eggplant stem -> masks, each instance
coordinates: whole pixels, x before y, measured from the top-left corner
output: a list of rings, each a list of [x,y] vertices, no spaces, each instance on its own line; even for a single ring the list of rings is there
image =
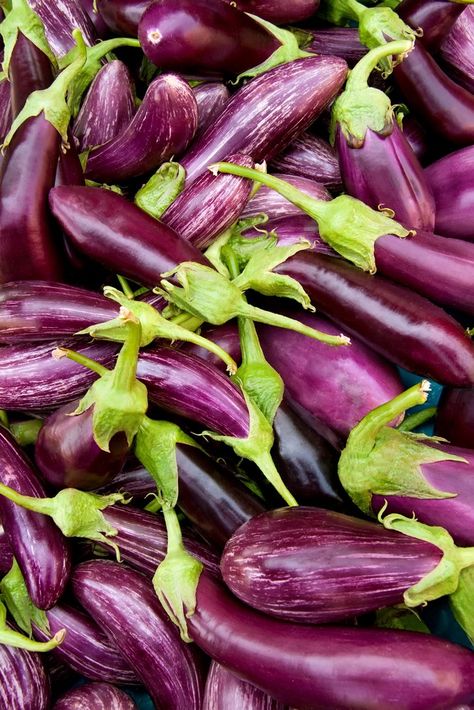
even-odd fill
[[[43,423],[43,421],[39,419],[32,419],[23,421],[11,423],[10,430],[17,442],[22,447],[34,444],[36,441]]]
[[[281,328],[285,328],[320,341],[332,346],[350,345],[350,339],[342,334],[338,336],[328,334],[312,328],[298,321],[283,315],[270,312],[248,304],[246,304],[245,312],[241,314],[255,321]]]
[[[102,376],[111,371],[102,365],[84,355],[70,349],[58,348],[53,351],[52,355],[56,360],[62,357],[66,357],[71,360],[83,366],[96,373],[100,376]]]
[[[113,387],[123,391],[128,392],[132,390],[136,380],[136,372],[141,340],[141,329],[140,322],[127,310],[121,307],[121,314],[127,329],[127,333],[122,347],[120,351],[114,368],[112,377]]]
[[[412,431],[423,424],[431,419],[436,415],[437,411],[437,407],[429,407],[419,411],[405,418],[401,424],[397,427],[399,431]]]
[[[52,515],[54,508],[54,500],[50,498],[38,498],[31,496],[24,495],[13,489],[1,483],[0,484],[0,495],[1,495],[22,507],[29,510],[47,515]]]
[[[356,64],[349,74],[346,84],[346,90],[357,91],[367,88],[367,83],[371,73],[376,67],[380,61],[388,56],[399,55],[405,55],[410,52],[414,45],[413,41],[405,40],[399,40],[382,45],[371,50]]]
[[[267,479],[273,486],[287,504],[289,506],[293,507],[298,505],[297,501],[285,485],[279,473],[269,452],[263,452],[253,458],[254,463],[258,466]]]
[[[131,287],[127,279],[121,275],[117,274],[117,279],[119,282],[121,288],[126,297],[132,300],[134,299],[134,292]]]

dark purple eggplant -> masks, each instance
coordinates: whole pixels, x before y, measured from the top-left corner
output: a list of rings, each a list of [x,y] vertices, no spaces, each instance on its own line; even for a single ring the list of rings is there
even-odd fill
[[[49,199],[52,212],[67,235],[71,243],[77,250],[108,268],[147,286],[154,287],[159,283],[161,274],[174,268],[182,261],[207,262],[200,252],[185,240],[180,238],[172,229],[159,222],[121,196],[113,192],[99,188],[89,187],[62,186],[51,190]]]
[[[69,576],[71,561],[66,541],[52,520],[46,516],[23,509],[2,496],[0,500],[0,516],[6,532],[9,543],[23,575],[28,592],[35,606],[41,609],[47,609],[54,605],[63,592]],[[13,488],[22,494],[39,498],[44,497],[45,493],[30,463],[9,432],[3,427],[0,432],[0,471],[1,483]]]
[[[8,73],[11,86],[11,102],[13,117],[17,116],[23,107],[28,97],[33,91],[45,89],[53,82],[53,71],[50,59],[47,55],[24,35],[19,31],[9,62]]]
[[[188,185],[207,169],[210,164],[222,159],[227,155],[237,152],[251,155],[256,162],[271,159],[285,148],[312,123],[338,93],[346,77],[347,67],[345,61],[335,57],[304,58],[277,67],[256,78],[237,92],[230,100],[215,122],[195,141],[191,149],[181,161],[187,172]]]
[[[439,47],[443,40],[449,33],[451,28],[459,16],[463,11],[465,6],[461,3],[453,2],[449,0],[403,0],[398,6],[396,10],[397,14],[409,25],[415,30],[421,27],[420,40],[430,51],[436,51]]]
[[[270,221],[284,217],[295,216],[302,217],[304,214],[301,209],[287,200],[278,193],[270,188],[262,185],[257,192],[247,204],[241,213],[241,217],[245,218],[263,213],[267,215]],[[321,200],[330,200],[331,196],[325,187],[321,183],[302,177],[290,174],[279,174],[275,173],[275,176],[294,186],[298,189],[316,199]],[[263,224],[262,228],[267,229],[269,224]],[[281,242],[281,237],[279,234],[279,242]]]
[[[303,709],[337,708],[341,710],[351,710],[355,707],[378,710],[440,710],[470,702],[474,693],[474,656],[471,651],[429,635],[400,631],[343,627],[317,627],[312,625],[294,624],[273,619],[252,610],[238,601],[218,583],[203,573],[198,583],[196,612],[188,619],[189,633],[195,642],[217,662],[283,703]]]
[[[128,36],[137,37],[138,31],[138,25],[142,15],[149,5],[151,4],[152,0],[97,0],[97,7],[100,15],[113,33],[120,35],[124,34]]]
[[[310,42],[306,47],[307,50],[323,55],[335,55],[343,58],[351,66],[360,60],[367,52],[367,48],[360,42],[358,30],[356,28],[342,27],[324,27],[324,28],[313,30],[309,30],[311,37]]]
[[[283,0],[236,0],[235,5],[245,12],[253,14],[277,24],[284,24],[301,21],[310,17],[316,12],[319,6],[319,0],[292,0],[291,4]],[[228,3],[232,0],[224,0]]]
[[[5,530],[2,524],[0,522],[0,574],[6,573],[11,569],[13,562],[13,553]]]
[[[28,0],[28,4],[37,14],[43,22],[47,39],[56,57],[63,57],[75,45],[72,36],[73,29],[79,29],[86,44],[92,46],[96,43],[97,37],[94,26],[79,2],[72,0],[57,0],[53,5],[47,0]]]
[[[435,423],[435,434],[444,437],[452,444],[459,447],[472,448],[474,443],[473,437],[474,427],[474,387],[469,388],[444,388],[438,405]]]
[[[403,133],[411,148],[420,162],[423,164],[428,160],[431,149],[431,146],[428,139],[428,134],[421,124],[411,115],[409,115],[403,119],[402,127]]]
[[[161,217],[162,222],[167,225],[198,249],[204,249],[239,218],[250,196],[252,188],[250,181],[235,176],[225,175],[214,175],[209,171],[202,175],[179,195]],[[253,162],[250,157],[239,154],[229,156],[229,162],[253,168]]]
[[[198,122],[198,113],[197,104],[192,90],[184,79],[174,74],[162,74],[149,85],[144,98],[136,113],[124,130],[104,144],[92,149],[88,156],[85,172],[87,177],[101,182],[123,181],[153,171],[162,163],[183,153],[195,134]]]
[[[0,703],[3,708],[10,710],[47,710],[50,706],[51,693],[49,680],[44,668],[43,663],[38,653],[32,653],[26,650],[1,644],[0,649]]]
[[[304,253],[293,257],[275,270],[297,279],[309,294],[314,304],[341,327],[394,363],[410,371],[430,377],[443,384],[465,387],[474,384],[474,345],[458,323],[441,309],[421,296],[378,275],[372,276],[341,260],[315,253]]]
[[[200,710],[202,700],[203,684],[199,666],[192,648],[181,642],[178,631],[166,617],[150,582],[140,574],[113,562],[97,560],[80,564],[74,571],[72,579],[73,592],[78,600],[113,640],[147,688],[155,704],[164,710],[182,707],[191,710]]]
[[[454,152],[429,165],[425,172],[427,179],[435,198],[436,206],[436,231],[445,236],[474,241],[474,228],[471,222],[472,211],[474,207],[474,181],[471,176],[474,168],[474,146],[470,146]]]
[[[339,165],[335,151],[324,139],[309,133],[304,133],[295,139],[283,152],[278,153],[270,162],[270,169],[275,173],[291,174],[312,180],[332,189],[340,189],[342,185],[341,175]]]
[[[248,710],[284,710],[284,706],[251,684],[242,680],[222,666],[212,661],[207,678],[202,710],[227,710],[231,708],[244,708]]]
[[[116,492],[123,492],[128,496],[132,497],[135,505],[144,505],[149,494],[156,491],[156,484],[147,469],[132,459],[111,481],[97,489],[94,492],[100,495],[106,495]]]
[[[12,118],[11,98],[10,83],[6,78],[0,79],[0,141],[3,143],[5,137],[10,129],[13,117]],[[0,175],[1,173],[1,165],[2,167],[3,156],[0,155]]]
[[[112,685],[104,683],[87,683],[71,690],[57,700],[53,707],[53,710],[83,710],[85,707],[96,710],[137,710],[137,706],[129,695]]]
[[[198,122],[197,135],[204,130],[217,118],[224,108],[230,97],[230,92],[224,83],[218,82],[204,82],[192,88],[195,96],[198,108]]]
[[[134,87],[129,70],[125,64],[117,59],[104,65],[96,75],[87,93],[74,124],[73,133],[79,144],[80,151],[103,144],[119,135],[130,123],[135,112]]]
[[[95,9],[95,0],[79,0],[79,4],[86,13],[94,26],[96,35],[101,39],[105,39],[109,37],[110,31],[107,25],[98,10]]]
[[[450,30],[443,38],[440,49],[440,56],[448,74],[459,84],[474,94],[474,53],[473,49],[474,33],[474,8],[466,6]]]

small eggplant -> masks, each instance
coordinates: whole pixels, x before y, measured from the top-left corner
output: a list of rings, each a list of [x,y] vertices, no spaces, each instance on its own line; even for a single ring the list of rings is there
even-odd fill
[[[101,39],[105,39],[110,35],[110,30],[99,12],[95,7],[95,0],[79,0],[79,4],[86,13],[94,26],[97,37]]]
[[[30,652],[24,649],[1,644],[0,649],[0,703],[3,708],[10,710],[46,710],[50,707],[51,693],[49,680],[39,654]]]
[[[454,446],[473,449],[474,445],[473,433],[474,431],[474,387],[470,388],[444,388],[438,405],[435,423],[435,434],[444,437]]]
[[[304,20],[312,16],[317,10],[319,6],[319,0],[293,0],[289,3],[284,0],[238,0],[235,4],[237,7],[247,13],[251,13],[276,24],[287,24]],[[232,0],[224,0],[229,3]]]
[[[129,695],[112,685],[104,683],[87,683],[71,690],[57,700],[53,707],[53,710],[82,710],[86,708],[97,710],[137,710],[137,706]]]
[[[339,190],[342,185],[341,173],[335,150],[323,139],[308,133],[304,133],[292,142],[287,148],[272,159],[270,163],[270,170],[275,173],[291,174],[320,183],[330,189]]]
[[[207,678],[202,710],[227,710],[231,708],[244,708],[248,710],[284,710],[284,706],[251,684],[244,681],[216,662],[212,662]]]
[[[47,39],[56,57],[63,57],[75,46],[71,35],[74,29],[80,30],[86,44],[91,47],[98,41],[94,26],[79,2],[72,0],[57,0],[53,5],[47,0],[28,0],[29,5],[40,18],[44,25]]]
[[[100,15],[113,33],[119,35],[124,34],[128,36],[137,37],[138,31],[138,25],[141,18],[147,7],[151,4],[152,0],[97,0],[97,8]]]
[[[192,88],[196,99],[198,110],[198,121],[197,134],[199,134],[212,124],[224,108],[230,97],[230,92],[224,83],[218,82],[204,82]]]
[[[466,6],[450,30],[443,38],[440,49],[440,57],[447,72],[456,82],[472,93],[474,93],[474,52],[473,48],[474,32],[474,8]]]
[[[431,52],[435,52],[443,41],[449,34],[452,27],[465,8],[464,4],[453,2],[449,0],[403,0],[396,9],[397,14],[411,27],[416,30],[421,28],[420,40]]]
[[[9,62],[8,72],[11,88],[11,106],[14,119],[23,107],[28,97],[33,91],[46,89],[53,82],[53,68],[49,57],[23,34],[19,31]]]
[[[276,219],[296,216],[306,218],[301,209],[287,200],[278,193],[270,188],[263,185],[246,205],[241,214],[241,218],[245,218],[261,214],[266,214],[271,222]],[[275,173],[275,176],[294,186],[298,189],[316,199],[321,200],[330,200],[331,196],[325,187],[321,183],[302,177],[290,174],[279,174]],[[282,237],[278,232],[279,243],[282,243]],[[269,231],[267,222],[262,226]]]

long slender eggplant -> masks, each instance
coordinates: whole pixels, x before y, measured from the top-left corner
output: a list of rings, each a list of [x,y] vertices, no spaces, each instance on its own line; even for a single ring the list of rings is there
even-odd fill
[[[200,252],[188,242],[180,237],[170,228],[153,218],[118,194],[100,188],[86,187],[70,187],[62,186],[49,191],[50,208],[74,247],[94,261],[101,263],[108,268],[147,286],[154,287],[159,283],[161,274],[171,270],[183,261],[207,262]]]
[[[173,202],[161,217],[162,222],[167,225],[198,249],[204,249],[219,235],[239,218],[250,196],[252,187],[250,181],[235,176],[225,175],[214,176],[211,172],[206,172],[184,190]],[[230,162],[249,167],[253,167],[253,161],[249,156],[236,154],[228,157]]]
[[[2,497],[0,501],[0,513],[9,543],[23,575],[28,592],[34,604],[41,609],[47,609],[54,605],[64,590],[70,570],[71,561],[68,547],[62,535],[52,520],[45,516],[26,510]],[[1,482],[23,494],[38,497],[44,497],[45,493],[29,461],[6,429],[2,428],[0,435]]]
[[[428,133],[418,121],[411,115],[409,115],[403,119],[402,129],[405,137],[419,161],[424,165],[429,158],[431,149]]]
[[[23,107],[28,97],[33,91],[45,89],[50,85],[53,79],[53,72],[51,62],[44,52],[29,40],[26,36],[19,32],[10,59],[8,72],[11,85],[11,100],[13,117],[16,117]]]
[[[39,654],[1,644],[0,649],[0,704],[9,710],[47,710],[50,706],[51,693],[49,680]]]
[[[95,4],[94,0],[79,0],[79,4],[86,13],[94,26],[97,37],[104,39],[108,38],[110,31],[107,25],[98,10],[95,9]]]
[[[316,12],[319,6],[319,0],[293,0],[291,4],[283,0],[237,0],[236,6],[246,12],[251,13],[277,24],[284,24],[301,21],[310,17]],[[231,0],[225,0],[227,3]]]
[[[28,0],[29,5],[38,14],[44,25],[47,39],[53,51],[57,57],[63,57],[74,45],[72,35],[73,29],[79,29],[86,44],[92,46],[96,43],[97,37],[94,26],[81,4],[72,0],[57,0],[53,5],[47,0]]]
[[[0,524],[0,573],[2,574],[7,572],[11,569],[13,562],[13,553],[6,533],[4,528],[2,524]]]
[[[324,139],[306,132],[294,140],[285,150],[274,157],[270,163],[270,169],[274,172],[294,175],[312,180],[332,189],[340,189],[342,184],[340,168],[335,151]]]
[[[284,706],[251,684],[242,680],[222,666],[212,661],[207,678],[202,710],[226,710],[230,708],[246,708],[246,710],[284,710]]]
[[[207,82],[196,85],[193,89],[198,108],[198,122],[197,135],[204,130],[214,121],[224,108],[230,97],[230,92],[224,83],[220,82]]]
[[[92,149],[88,157],[85,172],[86,176],[95,180],[107,182],[116,181],[120,182],[153,171],[163,162],[183,153],[195,134],[198,123],[198,113],[197,104],[192,90],[184,79],[174,74],[162,74],[149,85],[144,98],[136,113],[124,130],[104,144]]]
[[[99,13],[113,33],[120,35],[125,34],[133,37],[137,37],[138,31],[138,25],[142,15],[149,5],[151,4],[152,0],[97,0],[97,6]]]
[[[317,627],[313,625],[293,624],[273,619],[252,610],[238,601],[217,582],[202,572],[198,585],[196,611],[188,620],[189,633],[195,642],[216,661],[242,678],[290,706],[307,709],[332,708],[351,710],[356,707],[378,710],[440,710],[470,702],[474,692],[474,657],[471,651],[429,635],[411,632],[343,627]]]
[[[182,707],[191,710],[199,710],[202,702],[203,684],[199,665],[191,647],[181,642],[178,631],[166,618],[150,582],[139,573],[112,562],[98,560],[80,564],[73,573],[72,584],[75,596],[97,622],[106,630],[147,688],[157,706],[164,709]]]
[[[309,32],[311,37],[310,41],[306,49],[322,55],[335,55],[343,58],[351,66],[360,60],[367,52],[367,48],[360,42],[358,30],[355,28],[343,27],[324,27],[316,30],[304,30]]]
[[[397,14],[409,25],[415,30],[421,28],[422,32],[420,40],[430,51],[436,51],[439,47],[443,40],[449,33],[453,25],[465,8],[465,6],[449,0],[403,0],[396,9]]]
[[[287,200],[274,190],[263,185],[246,205],[241,213],[241,217],[244,218],[263,213],[267,215],[270,221],[283,217],[295,216],[300,216],[304,215],[300,208]],[[279,174],[275,173],[275,176],[280,178],[316,199],[325,200],[331,200],[330,195],[326,188],[321,183],[302,177],[290,174]],[[267,224],[262,226],[267,229]]]
[[[474,52],[473,48],[474,32],[474,8],[467,6],[458,18],[450,30],[443,39],[440,49],[440,56],[448,74],[459,84],[474,94]]]
[[[72,689],[56,701],[54,705],[54,710],[83,710],[84,706],[96,710],[137,710],[137,706],[130,696],[126,693],[110,684],[102,683],[88,683],[77,688]]]
[[[435,434],[444,437],[452,444],[459,447],[469,448],[473,448],[474,441],[473,437],[474,427],[474,387],[469,388],[444,388],[438,405],[435,423]]]
[[[195,142],[182,161],[187,173],[188,184],[192,182],[212,163],[232,153],[239,152],[251,155],[255,161],[269,160],[279,153],[311,124],[338,93],[347,75],[347,66],[344,60],[334,57],[303,58],[277,67],[256,78],[234,94],[218,118]]]
[[[319,309],[337,323],[342,328],[394,363],[408,370],[434,379],[443,384],[465,387],[474,384],[474,345],[457,322],[442,310],[421,296],[378,275],[372,276],[341,260],[315,253],[307,253],[293,257],[275,270],[298,279]]]
[[[73,133],[79,144],[79,149],[83,151],[89,148],[103,144],[119,135],[131,122],[135,110],[134,95],[134,87],[130,73],[126,65],[118,60],[113,60],[102,67],[95,77],[87,93],[74,124]]]
[[[474,181],[471,176],[474,168],[474,146],[470,146],[453,152],[430,165],[425,171],[426,177],[435,197],[436,207],[436,231],[445,236],[474,241],[474,228],[471,223],[471,217],[474,206]]]

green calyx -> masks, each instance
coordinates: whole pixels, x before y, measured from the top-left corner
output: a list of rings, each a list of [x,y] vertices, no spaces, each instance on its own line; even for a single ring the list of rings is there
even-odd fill
[[[39,628],[45,633],[49,635],[50,633],[49,623],[45,612],[35,607],[29,596],[22,573],[16,560],[14,559],[11,569],[3,577],[0,582],[0,595],[8,610],[18,627],[30,637],[32,634],[32,623]]]
[[[391,428],[387,425],[402,414],[408,408],[424,403],[430,385],[425,381],[414,386],[392,400],[369,412],[351,432],[339,461],[338,474],[342,485],[355,504],[367,515],[372,515],[372,495],[401,496],[425,499],[442,499],[456,497],[454,493],[437,490],[423,476],[421,465],[449,460],[465,462],[463,458],[449,454],[425,443],[430,441],[435,443],[436,439]]]
[[[52,650],[62,643],[66,635],[66,629],[62,629],[56,633],[50,641],[44,642],[38,642],[12,629],[8,626],[6,621],[7,613],[5,605],[0,600],[0,644],[23,649],[33,652],[48,652]]]
[[[0,36],[3,38],[4,46],[3,70],[8,77],[11,56],[19,34],[21,33],[26,37],[48,57],[54,67],[57,66],[56,58],[50,47],[46,38],[44,26],[40,18],[31,8],[26,0],[12,0],[11,8],[4,20],[0,24]]]
[[[451,609],[458,623],[463,629],[471,642],[474,643],[474,567],[466,567],[461,572],[458,586],[455,592],[451,594],[449,601]],[[472,549],[467,547],[466,553]]]
[[[10,430],[17,442],[22,448],[36,443],[39,432],[43,424],[43,421],[38,419],[32,419],[28,420],[15,422],[10,425]]]
[[[183,190],[186,176],[185,170],[179,163],[171,162],[162,164],[157,171],[137,192],[134,199],[136,205],[156,219],[160,218]]]
[[[378,47],[392,41],[401,40],[408,40],[413,43],[419,34],[406,24],[392,8],[379,6],[372,8],[365,8],[359,17],[359,35],[361,43],[371,49]],[[390,71],[392,65],[388,56],[381,64]]]
[[[377,628],[382,628],[412,631],[429,634],[431,632],[415,610],[404,605],[400,604],[392,607],[387,607],[376,611],[376,617],[375,624]]]
[[[364,5],[356,0],[322,0],[318,12],[318,16],[336,25],[346,25],[350,21],[358,21],[361,15],[366,9]]]
[[[84,65],[86,57],[86,47],[80,31],[75,29],[72,34],[76,44],[74,61],[61,72],[49,88],[31,93],[22,109],[13,122],[9,132],[4,141],[3,147],[7,147],[18,129],[28,119],[43,113],[45,118],[59,133],[62,139],[63,146],[68,147],[68,138],[67,133],[71,115],[66,100],[71,84],[79,73]]]

